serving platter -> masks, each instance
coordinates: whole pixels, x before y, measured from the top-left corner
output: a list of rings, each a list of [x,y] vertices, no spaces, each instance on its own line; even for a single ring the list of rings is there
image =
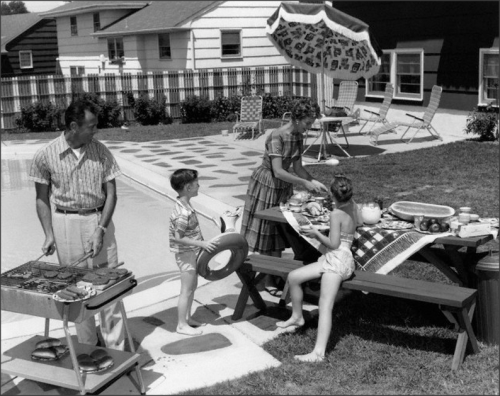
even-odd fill
[[[60,302],[77,302],[86,300],[93,296],[97,293],[95,289],[93,288],[86,288],[87,294],[84,296],[80,298],[70,300],[62,298],[58,295],[63,291],[61,290],[53,294],[53,299]]]

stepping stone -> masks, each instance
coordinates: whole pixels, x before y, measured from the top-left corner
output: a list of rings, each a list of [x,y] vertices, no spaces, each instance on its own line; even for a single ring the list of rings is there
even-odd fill
[[[246,166],[253,165],[257,164],[254,162],[249,162],[245,163],[241,163],[233,164],[233,166],[237,167],[241,167]]]
[[[149,149],[157,148],[161,148],[161,146],[153,145],[155,146],[141,146],[144,148],[151,148]]]
[[[210,333],[202,335],[186,338],[165,345],[160,349],[164,354],[173,355],[189,354],[207,352],[228,347],[232,345],[231,341],[223,335],[218,333]]]
[[[231,174],[237,174],[237,172],[233,172],[224,170],[217,170],[213,172],[216,173]]]
[[[262,152],[254,151],[245,151],[247,152],[242,152],[241,155],[246,156],[262,156],[263,154]]]
[[[198,179],[201,180],[218,180],[218,178],[214,177],[203,176],[199,176]]]
[[[171,158],[174,160],[179,160],[193,158],[193,156],[180,156],[182,157],[177,157]]]
[[[180,162],[185,164],[187,165],[191,165],[203,163],[201,161],[193,160],[188,160],[186,161],[180,161]]]
[[[139,149],[128,149],[126,150],[121,150],[122,153],[134,153],[142,151]]]
[[[171,167],[171,165],[163,162],[158,163],[152,164],[154,165],[163,167],[167,168]]]
[[[223,155],[217,154],[215,155],[207,155],[206,158],[211,158],[209,159],[218,158],[222,158],[226,157]]]
[[[198,168],[205,168],[218,166],[214,164],[201,164],[203,165],[198,165]]]

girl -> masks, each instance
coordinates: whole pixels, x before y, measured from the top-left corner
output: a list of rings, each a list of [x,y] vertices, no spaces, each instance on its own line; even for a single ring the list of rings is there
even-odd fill
[[[296,355],[295,359],[310,362],[323,361],[332,325],[332,311],[336,295],[342,282],[351,276],[355,268],[353,257],[350,249],[352,244],[356,227],[362,224],[362,217],[358,206],[352,198],[352,185],[349,179],[341,175],[335,175],[330,187],[334,202],[335,208],[330,215],[330,233],[328,238],[315,228],[303,232],[306,236],[317,239],[328,248],[327,252],[316,262],[297,269],[291,272],[288,277],[292,303],[292,316],[286,321],[276,322],[277,327],[296,329],[304,324],[302,312],[303,292],[301,284],[310,280],[321,277],[321,288],[319,302],[318,334],[314,349],[311,353],[304,355]]]

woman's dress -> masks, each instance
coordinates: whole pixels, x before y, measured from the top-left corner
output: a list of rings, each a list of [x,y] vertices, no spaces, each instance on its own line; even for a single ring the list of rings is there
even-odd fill
[[[286,172],[295,161],[301,161],[303,148],[303,137],[301,133],[293,133],[285,132],[281,128],[273,131],[267,138],[265,144],[265,150],[262,163],[252,174],[249,182],[240,233],[246,238],[249,246],[249,251],[261,254],[268,255],[275,251],[281,251],[289,247],[280,235],[275,224],[268,221],[255,218],[254,213],[284,203],[293,195],[293,184],[281,180],[274,176],[271,163],[272,157],[282,156],[282,167]]]

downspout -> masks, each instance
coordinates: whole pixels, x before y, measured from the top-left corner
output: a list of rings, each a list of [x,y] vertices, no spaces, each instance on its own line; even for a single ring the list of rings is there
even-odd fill
[[[192,25],[193,21],[191,21],[190,24],[190,37],[192,45],[192,68],[194,72],[196,70],[196,66],[195,45],[195,41],[194,32],[192,28]]]

